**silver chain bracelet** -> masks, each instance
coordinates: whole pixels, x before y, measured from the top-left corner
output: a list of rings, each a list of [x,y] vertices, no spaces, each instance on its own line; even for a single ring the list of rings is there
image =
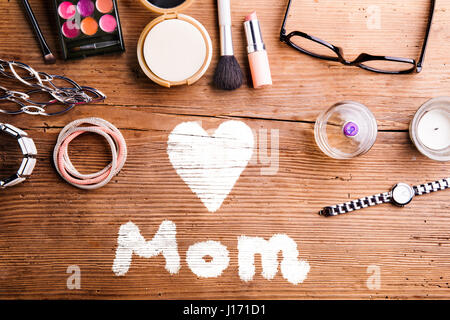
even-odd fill
[[[32,88],[32,89],[26,92],[22,92],[8,89],[0,84],[0,105],[4,102],[12,102],[18,105],[18,109],[10,111],[0,108],[0,112],[8,114],[17,114],[24,113],[34,115],[42,115],[49,116],[58,115],[68,111],[77,105],[82,104],[86,104],[104,100],[106,97],[103,93],[96,89],[91,87],[81,86],[74,81],[66,77],[35,71],[32,67],[20,62],[0,60],[0,76],[10,79],[14,79],[22,84]],[[65,108],[61,111],[47,113],[46,107],[57,104],[61,104]],[[46,93],[50,96],[47,101],[37,102],[31,97],[42,93]],[[58,86],[54,81],[63,81],[67,86]]]

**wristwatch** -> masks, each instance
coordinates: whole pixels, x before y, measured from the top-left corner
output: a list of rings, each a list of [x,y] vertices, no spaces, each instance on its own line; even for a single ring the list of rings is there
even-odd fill
[[[433,182],[410,187],[407,183],[397,183],[391,190],[391,191],[366,197],[336,205],[323,208],[319,213],[319,215],[328,216],[334,216],[376,205],[386,203],[391,203],[397,206],[402,207],[410,203],[414,196],[420,195],[450,188],[450,178],[446,178]]]
[[[9,124],[0,123],[0,131],[10,135],[17,139],[19,145],[24,157],[19,168],[17,172],[11,176],[5,179],[0,180],[0,188],[4,188],[16,185],[24,181],[27,177],[31,175],[36,163],[36,159],[37,151],[34,143],[32,139],[28,137],[27,133]]]

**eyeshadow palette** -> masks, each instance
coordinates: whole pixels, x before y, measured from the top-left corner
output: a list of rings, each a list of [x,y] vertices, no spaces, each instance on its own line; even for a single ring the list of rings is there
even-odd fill
[[[125,50],[120,23],[116,0],[76,0],[66,1],[54,0],[57,22],[64,59],[70,59],[81,58],[92,55],[102,54],[116,52],[120,52]]]

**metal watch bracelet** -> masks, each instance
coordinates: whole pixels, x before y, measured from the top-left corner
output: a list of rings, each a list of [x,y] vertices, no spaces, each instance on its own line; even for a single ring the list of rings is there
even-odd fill
[[[450,188],[450,178],[445,178],[440,180],[424,184],[417,185],[412,187],[404,183],[399,183],[394,186],[391,191],[366,197],[336,205],[324,207],[319,213],[319,215],[327,216],[334,216],[365,208],[367,207],[385,203],[390,203],[401,207],[410,203],[414,196],[425,194]]]
[[[19,168],[17,172],[11,176],[5,179],[0,180],[0,188],[4,188],[8,187],[13,186],[22,182],[28,177],[30,176],[35,166],[36,162],[37,151],[34,143],[32,139],[28,137],[27,133],[9,124],[0,123],[0,131],[9,135],[17,139],[19,145],[21,150],[24,157]]]

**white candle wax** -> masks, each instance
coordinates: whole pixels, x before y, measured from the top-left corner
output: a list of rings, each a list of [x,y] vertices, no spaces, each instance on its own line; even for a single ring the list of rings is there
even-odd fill
[[[441,109],[433,109],[424,114],[422,118],[420,119],[418,124],[417,135],[419,139],[424,145],[430,149],[435,150],[441,150],[445,149],[450,146],[450,114],[447,110]]]

